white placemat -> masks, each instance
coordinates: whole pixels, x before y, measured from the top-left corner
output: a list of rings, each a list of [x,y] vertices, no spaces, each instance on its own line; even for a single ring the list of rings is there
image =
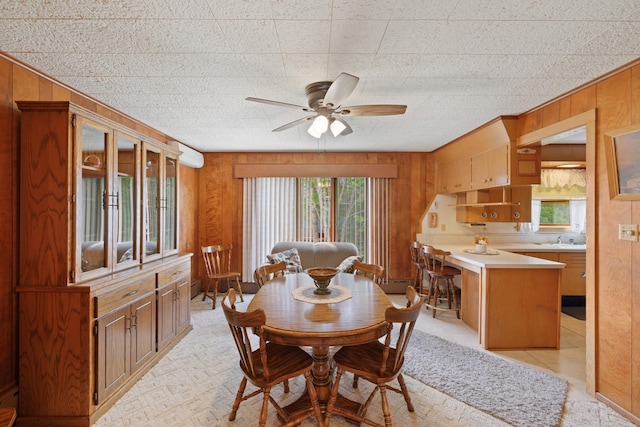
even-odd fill
[[[330,285],[331,294],[319,295],[315,294],[314,292],[316,288],[315,286],[295,288],[292,292],[292,296],[297,300],[314,304],[322,304],[337,303],[348,299],[352,297],[352,290],[341,286],[336,286]]]

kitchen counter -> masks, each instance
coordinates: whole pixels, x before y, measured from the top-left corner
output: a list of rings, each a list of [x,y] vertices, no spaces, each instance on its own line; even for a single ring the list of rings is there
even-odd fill
[[[500,249],[496,249],[490,246],[487,250],[491,253],[497,252],[497,254],[477,254],[466,252],[464,250],[473,250],[472,245],[439,245],[439,249],[445,250],[451,252],[450,258],[481,268],[493,269],[500,268],[519,269],[523,268],[530,269],[553,269],[564,268],[566,264],[562,263],[523,255],[510,252],[499,245]],[[520,249],[524,251],[533,252],[526,249]]]
[[[546,348],[558,349],[560,342],[560,286],[564,263],[515,253],[490,246],[488,251],[496,251],[496,255],[468,253],[464,251],[475,249],[472,244],[444,244],[437,248],[451,252],[446,261],[461,270],[461,304],[460,311],[462,321],[477,331],[480,345],[487,350],[527,349]]]

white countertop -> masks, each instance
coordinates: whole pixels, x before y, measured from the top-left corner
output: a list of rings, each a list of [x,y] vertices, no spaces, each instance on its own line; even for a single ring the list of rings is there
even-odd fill
[[[562,263],[518,254],[488,246],[488,252],[499,252],[495,255],[487,254],[477,254],[465,252],[465,250],[474,250],[473,245],[448,244],[436,246],[440,249],[451,252],[451,258],[482,268],[489,268],[534,269],[538,268],[543,269],[557,269],[564,268],[566,264]]]

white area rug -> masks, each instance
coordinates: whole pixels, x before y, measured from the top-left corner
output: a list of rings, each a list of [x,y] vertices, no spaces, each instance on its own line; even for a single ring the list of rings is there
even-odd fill
[[[482,352],[441,339],[415,329],[405,355],[403,373],[450,396],[515,426],[558,426],[560,422],[568,386],[565,380],[500,358],[487,353]]]

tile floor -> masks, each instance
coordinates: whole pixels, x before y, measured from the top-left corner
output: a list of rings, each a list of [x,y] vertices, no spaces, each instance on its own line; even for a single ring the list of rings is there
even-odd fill
[[[240,427],[256,425],[261,399],[254,398],[242,403],[234,423],[227,420],[240,379],[236,353],[221,309],[211,310],[211,302],[195,298],[192,302],[192,322],[195,329],[181,341],[102,417],[95,423],[94,427],[131,426],[235,426]],[[561,426],[627,427],[634,426],[630,422],[586,393],[584,380],[585,374],[585,323],[562,314],[561,350],[505,351],[494,353],[506,358],[546,372],[554,373],[566,379],[570,384]],[[401,396],[394,393],[389,394],[394,424],[398,426],[474,426],[507,426],[507,424],[408,377],[407,382],[416,410],[412,413],[408,412]],[[424,309],[415,327],[432,334],[480,350],[476,333],[455,317],[455,313],[442,312],[434,320],[429,312]],[[280,401],[294,398],[304,387],[303,381],[294,381],[288,397],[277,389],[271,394]],[[369,411],[369,416],[382,422],[379,397],[375,397]],[[366,382],[361,382],[361,388],[355,392],[349,386],[340,392],[360,400],[367,387]],[[278,425],[274,409],[270,406],[267,426]],[[331,426],[349,426],[342,417],[332,417]],[[394,303],[403,304],[404,295],[391,295]],[[314,419],[308,419],[300,425],[304,427],[316,425]],[[253,296],[245,294],[245,303]]]

